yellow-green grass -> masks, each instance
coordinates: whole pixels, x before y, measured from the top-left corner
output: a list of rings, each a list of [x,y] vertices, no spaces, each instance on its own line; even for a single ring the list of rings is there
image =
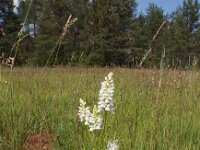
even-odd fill
[[[114,138],[118,139],[119,147],[121,150],[146,149],[178,149],[182,150],[189,149],[200,149],[200,71],[184,71],[164,70],[161,77],[159,70],[135,70],[118,68],[114,69],[105,68],[97,69],[69,68],[14,68],[10,76],[10,70],[1,68],[0,95],[0,148],[3,150],[20,150],[30,134],[42,132],[47,130],[50,134],[52,138],[53,149],[70,150],[78,150],[82,148],[83,140],[82,129],[79,121],[77,115],[79,103],[79,99],[82,98],[87,102],[88,106],[92,106],[98,102],[98,94],[101,82],[110,71],[114,72],[115,93],[114,98],[116,102],[115,115],[110,114],[108,117],[108,138],[112,139]],[[85,141],[89,150],[93,142],[93,135],[88,131]],[[159,89],[159,82],[160,78],[163,80]]]

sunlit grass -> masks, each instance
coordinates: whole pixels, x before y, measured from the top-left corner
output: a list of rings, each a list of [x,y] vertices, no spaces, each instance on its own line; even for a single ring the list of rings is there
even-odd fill
[[[0,145],[1,149],[21,149],[30,134],[42,132],[47,130],[52,138],[53,149],[63,149],[78,150],[81,148],[82,136],[80,125],[77,117],[79,102],[79,98],[83,98],[89,106],[95,105],[98,100],[98,94],[102,80],[111,70],[114,74],[115,90],[114,98],[116,102],[115,111],[115,115],[108,116],[108,134],[112,140],[113,136],[118,140],[119,148],[123,150],[128,149],[200,149],[200,85],[200,77],[198,71],[182,71],[164,70],[162,78],[162,85],[159,89],[159,71],[155,70],[147,70],[111,69],[92,69],[70,68],[49,68],[42,69],[20,68],[14,68],[10,78],[8,69],[1,69],[0,94]],[[90,145],[92,141],[86,140],[87,144]]]

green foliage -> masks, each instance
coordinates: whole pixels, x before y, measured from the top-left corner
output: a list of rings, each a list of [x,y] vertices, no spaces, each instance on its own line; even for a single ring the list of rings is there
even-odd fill
[[[163,12],[164,12],[162,8],[160,8],[154,4],[152,2],[147,9],[146,24],[146,33],[148,36],[148,43],[150,43],[153,37],[156,33],[158,29],[165,20],[166,20]],[[164,38],[165,38],[164,34],[163,29],[155,41],[154,40],[151,46],[152,48],[152,52],[150,58],[151,65],[156,66],[154,65],[159,65],[161,53],[162,53],[163,47],[165,44]],[[165,25],[164,29],[166,27]]]
[[[18,10],[18,14],[13,14],[13,2],[11,1],[2,1],[0,7],[0,12],[1,24],[5,27],[6,36],[0,35],[0,51],[9,53],[12,45],[20,29],[19,23],[23,23],[26,16],[28,8],[32,2],[31,8],[26,21],[25,26],[22,30],[24,34],[31,34],[28,38],[23,39],[20,44],[18,54],[18,64],[31,64],[39,66],[43,66],[48,59],[50,60],[49,65],[85,64],[94,66],[136,66],[151,46],[151,52],[144,63],[146,67],[158,67],[163,49],[166,49],[166,57],[168,65],[172,67],[176,66],[183,67],[190,65],[195,58],[199,59],[200,40],[200,4],[198,0],[184,0],[182,5],[169,15],[165,15],[163,9],[151,2],[146,10],[146,14],[138,13],[136,0],[95,0],[91,1],[83,0],[59,0],[61,1],[38,0],[30,1],[32,0],[21,1]],[[63,28],[70,14],[78,18],[77,22],[71,26],[62,42],[57,45],[56,44],[63,31]],[[151,43],[153,37],[160,26],[165,20],[166,22],[155,40]]]
[[[88,148],[92,147],[95,140],[91,141],[94,136],[88,131],[85,136],[88,137],[83,141],[82,125],[77,118],[80,97],[87,101],[87,106],[91,106],[97,103],[98,99],[98,92],[100,88],[100,83],[106,74],[111,71],[114,73],[115,92],[114,96],[115,102],[115,115],[111,114],[107,116],[108,122],[108,129],[106,132],[108,139],[118,139],[119,149],[125,150],[142,149],[199,149],[200,145],[199,139],[200,135],[199,118],[200,110],[196,107],[200,105],[199,96],[199,85],[200,79],[199,72],[193,71],[164,71],[162,78],[162,85],[159,89],[159,76],[160,72],[155,70],[134,70],[119,68],[121,69],[98,69],[56,68],[52,69],[46,68],[39,69],[23,68],[17,68],[13,70],[11,79],[7,69],[1,69],[1,80],[0,89],[1,93],[0,102],[1,106],[0,113],[0,149],[10,149],[21,150],[30,135],[43,132],[48,131],[51,136],[52,149],[57,149],[64,150],[68,149],[73,150],[82,150],[81,143],[84,141]],[[95,139],[101,142],[105,139]]]
[[[13,11],[14,6],[13,4],[13,0],[7,0],[5,1],[0,1],[0,26],[4,31],[5,35],[3,36],[0,32],[0,55],[2,52],[7,53],[8,56],[10,54],[10,50],[16,39],[18,32],[20,29],[20,23],[17,16]]]
[[[97,52],[91,52],[87,58],[82,58],[81,62],[80,63],[84,64],[82,65],[91,66],[95,66],[93,67],[97,66],[95,67],[100,66],[104,66],[105,64],[105,62],[104,53],[101,51]]]
[[[172,52],[171,56],[180,60],[182,64],[179,64],[183,66],[184,66],[190,63],[189,60],[194,58],[194,57],[198,56],[199,48],[199,42],[196,36],[198,33],[200,14],[200,5],[198,1],[199,0],[184,0],[183,5],[178,8],[175,13],[173,17],[173,21],[171,27],[171,38],[172,36],[171,51]]]

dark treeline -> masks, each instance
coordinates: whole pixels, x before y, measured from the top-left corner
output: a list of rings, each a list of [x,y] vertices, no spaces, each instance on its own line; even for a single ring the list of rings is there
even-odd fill
[[[0,53],[5,53],[9,55],[12,47],[16,40],[17,35],[22,31],[24,35],[31,34],[21,41],[17,51],[16,62],[19,65],[28,65],[43,66],[50,56],[53,49],[63,30],[63,28],[70,14],[79,19],[74,23],[60,45],[55,50],[49,62],[49,65],[69,65],[112,66],[137,67],[143,57],[150,47],[153,49],[144,62],[144,67],[159,67],[162,57],[165,67],[182,68],[194,66],[198,66],[198,59],[200,59],[200,2],[197,0],[183,0],[182,4],[170,14],[164,14],[163,9],[152,3],[150,3],[145,13],[137,12],[137,0],[41,0],[33,0],[28,17],[26,21],[25,28],[21,29],[26,15],[29,4],[32,0],[21,1],[18,9],[18,13],[13,12],[13,0],[0,0],[0,22],[1,26],[0,37]],[[155,41],[151,42],[153,37],[160,26],[165,20],[166,22]],[[165,51],[165,57],[162,56]]]

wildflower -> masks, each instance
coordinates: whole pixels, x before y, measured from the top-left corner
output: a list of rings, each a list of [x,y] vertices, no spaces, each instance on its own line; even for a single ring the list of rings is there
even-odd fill
[[[98,113],[96,105],[95,105],[93,109],[93,113],[90,112],[90,108],[85,106],[86,105],[86,101],[85,103],[81,98],[80,101],[80,105],[78,115],[80,119],[80,121],[84,123],[84,125],[89,126],[89,131],[100,130],[102,125],[102,118],[100,114]]]
[[[113,74],[111,71],[106,78],[105,76],[105,82],[104,80],[101,84],[101,88],[99,92],[99,96],[98,109],[99,112],[103,111],[104,108],[106,110],[104,111],[109,111],[114,112],[114,103],[113,98],[114,90],[114,86],[113,77],[112,79]]]
[[[89,128],[91,128],[88,130],[92,131],[96,130],[100,130],[102,125],[102,118],[100,114],[98,112],[96,105],[94,105],[93,112],[93,114],[91,115]]]
[[[80,119],[81,122],[84,122],[84,120],[87,125],[87,123],[89,119],[88,119],[90,115],[91,114],[89,109],[91,108],[85,106],[86,104],[87,103],[82,100],[84,99],[80,99],[80,105],[78,115]]]
[[[118,141],[116,140],[112,140],[114,141],[108,141],[107,147],[106,150],[118,150],[119,149],[118,146]]]

